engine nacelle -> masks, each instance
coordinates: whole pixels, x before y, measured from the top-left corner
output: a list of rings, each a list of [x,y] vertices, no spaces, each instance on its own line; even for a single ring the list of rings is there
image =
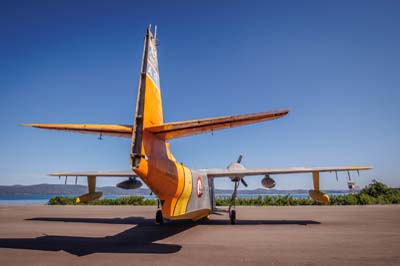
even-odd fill
[[[130,189],[136,189],[141,187],[143,183],[135,178],[129,178],[128,180],[118,183],[117,186],[118,187],[120,188],[129,190]]]
[[[263,178],[261,182],[263,186],[270,189],[275,187],[276,183],[274,179],[272,179],[269,175],[265,175],[265,177]]]
[[[230,170],[242,170],[246,169],[242,164],[235,162],[228,165],[227,169]],[[230,176],[231,181],[234,182],[239,181],[245,176],[241,175],[237,175],[239,176]]]

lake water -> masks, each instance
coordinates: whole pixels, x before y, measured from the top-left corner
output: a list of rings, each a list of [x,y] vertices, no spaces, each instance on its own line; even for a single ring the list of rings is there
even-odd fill
[[[46,205],[50,198],[57,196],[58,195],[0,195],[0,205]],[[241,194],[237,197],[244,198],[254,198],[260,196],[265,196],[266,194]],[[307,193],[301,194],[290,194],[294,198],[305,198],[309,197]],[[121,197],[125,196],[117,195],[103,195],[104,198],[112,199]],[[232,194],[219,194],[215,197],[230,197]],[[150,199],[156,199],[156,196],[152,195],[153,196],[146,195],[145,198]],[[273,196],[285,196],[288,194],[267,194]],[[343,195],[347,193],[335,193],[332,195]],[[69,197],[73,197],[75,195],[66,195]]]

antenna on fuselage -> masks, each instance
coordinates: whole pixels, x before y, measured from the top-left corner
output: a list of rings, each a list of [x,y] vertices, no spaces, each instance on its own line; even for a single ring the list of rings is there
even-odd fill
[[[155,25],[154,37],[153,38],[155,42],[155,45],[158,46],[160,45],[160,42],[158,38],[157,40],[157,25]]]

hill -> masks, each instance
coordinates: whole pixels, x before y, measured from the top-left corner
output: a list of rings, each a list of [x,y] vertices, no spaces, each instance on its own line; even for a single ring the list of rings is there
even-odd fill
[[[0,186],[0,195],[79,195],[87,193],[87,187],[82,185],[58,184],[39,184],[37,185],[22,185]],[[134,190],[126,190],[111,186],[107,186],[103,187],[97,187],[97,190],[103,192],[104,195],[149,195],[151,191],[147,188],[141,188]],[[308,190],[298,189],[300,190],[281,190],[257,188],[252,190],[239,190],[238,195],[249,194],[266,195],[281,194],[285,195],[290,194],[301,194],[308,193]],[[216,195],[227,194],[231,194],[233,190],[225,189],[216,189]],[[336,193],[340,193],[349,192],[346,190],[326,190],[325,192],[329,194]]]

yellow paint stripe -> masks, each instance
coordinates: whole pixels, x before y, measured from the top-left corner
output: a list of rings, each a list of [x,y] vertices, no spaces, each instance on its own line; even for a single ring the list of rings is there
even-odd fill
[[[191,173],[189,169],[183,166],[184,170],[184,184],[183,191],[179,198],[175,207],[173,215],[175,216],[184,215],[186,212],[187,207],[192,191],[192,177]]]
[[[175,211],[176,205],[179,198],[182,194],[184,187],[185,183],[185,179],[184,176],[185,176],[183,168],[180,164],[176,163],[175,164],[177,171],[177,173],[178,183],[176,192],[174,196],[171,201],[171,211],[170,215],[173,216]]]
[[[183,215],[178,216],[170,217],[171,220],[177,220],[190,219],[194,221],[196,221],[209,215],[211,211],[210,209],[201,209],[193,212],[183,214]]]

